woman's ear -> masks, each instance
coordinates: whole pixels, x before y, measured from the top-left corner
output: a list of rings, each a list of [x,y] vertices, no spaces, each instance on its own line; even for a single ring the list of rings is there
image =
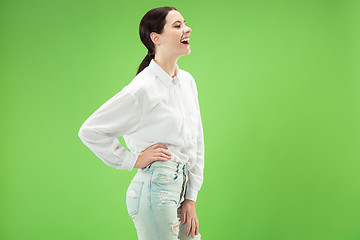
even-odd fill
[[[159,34],[154,32],[153,31],[150,35],[150,37],[154,44],[157,44],[155,45],[159,44]]]

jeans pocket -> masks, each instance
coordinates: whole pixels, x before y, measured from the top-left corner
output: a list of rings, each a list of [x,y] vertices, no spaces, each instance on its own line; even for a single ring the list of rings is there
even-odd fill
[[[131,218],[137,214],[139,210],[140,202],[141,195],[144,182],[142,181],[132,181],[127,190],[126,197],[126,202],[128,213]]]
[[[156,184],[165,185],[176,183],[179,178],[179,177],[178,173],[174,172],[154,172],[152,177],[151,182]]]

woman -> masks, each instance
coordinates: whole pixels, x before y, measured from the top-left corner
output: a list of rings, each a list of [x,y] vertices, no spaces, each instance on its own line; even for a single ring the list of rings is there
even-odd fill
[[[140,23],[139,31],[141,40],[149,52],[140,65],[137,74],[131,82],[94,112],[83,124],[79,131],[79,136],[85,145],[91,149],[104,163],[117,169],[126,169],[130,171],[134,168],[138,169],[127,190],[126,201],[128,212],[133,221],[137,231],[138,239],[168,240],[173,239],[200,239],[199,224],[195,208],[197,196],[203,182],[204,156],[204,146],[203,133],[196,84],[191,74],[179,68],[177,64],[179,57],[190,53],[189,37],[192,30],[187,26],[181,14],[173,7],[160,7],[151,10],[145,14]],[[117,138],[122,135],[130,152],[121,146]]]

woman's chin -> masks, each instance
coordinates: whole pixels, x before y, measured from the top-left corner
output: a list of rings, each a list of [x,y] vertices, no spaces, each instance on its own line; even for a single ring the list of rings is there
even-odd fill
[[[191,49],[187,49],[189,50],[182,55],[187,55],[191,53]]]

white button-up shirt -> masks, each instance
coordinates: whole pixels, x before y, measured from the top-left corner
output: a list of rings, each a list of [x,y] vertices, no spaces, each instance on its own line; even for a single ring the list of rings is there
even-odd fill
[[[78,134],[83,143],[98,157],[106,164],[117,169],[123,169],[132,170],[141,151],[156,143],[161,143],[167,146],[172,156],[169,160],[187,165],[188,183],[185,198],[196,202],[197,195],[203,182],[204,156],[204,143],[203,130],[198,99],[197,87],[194,79],[191,74],[176,65],[176,76],[172,78],[152,59],[149,65],[136,75],[131,82],[107,101],[90,116],[82,125]],[[116,137],[123,137],[130,152],[122,146]]]

